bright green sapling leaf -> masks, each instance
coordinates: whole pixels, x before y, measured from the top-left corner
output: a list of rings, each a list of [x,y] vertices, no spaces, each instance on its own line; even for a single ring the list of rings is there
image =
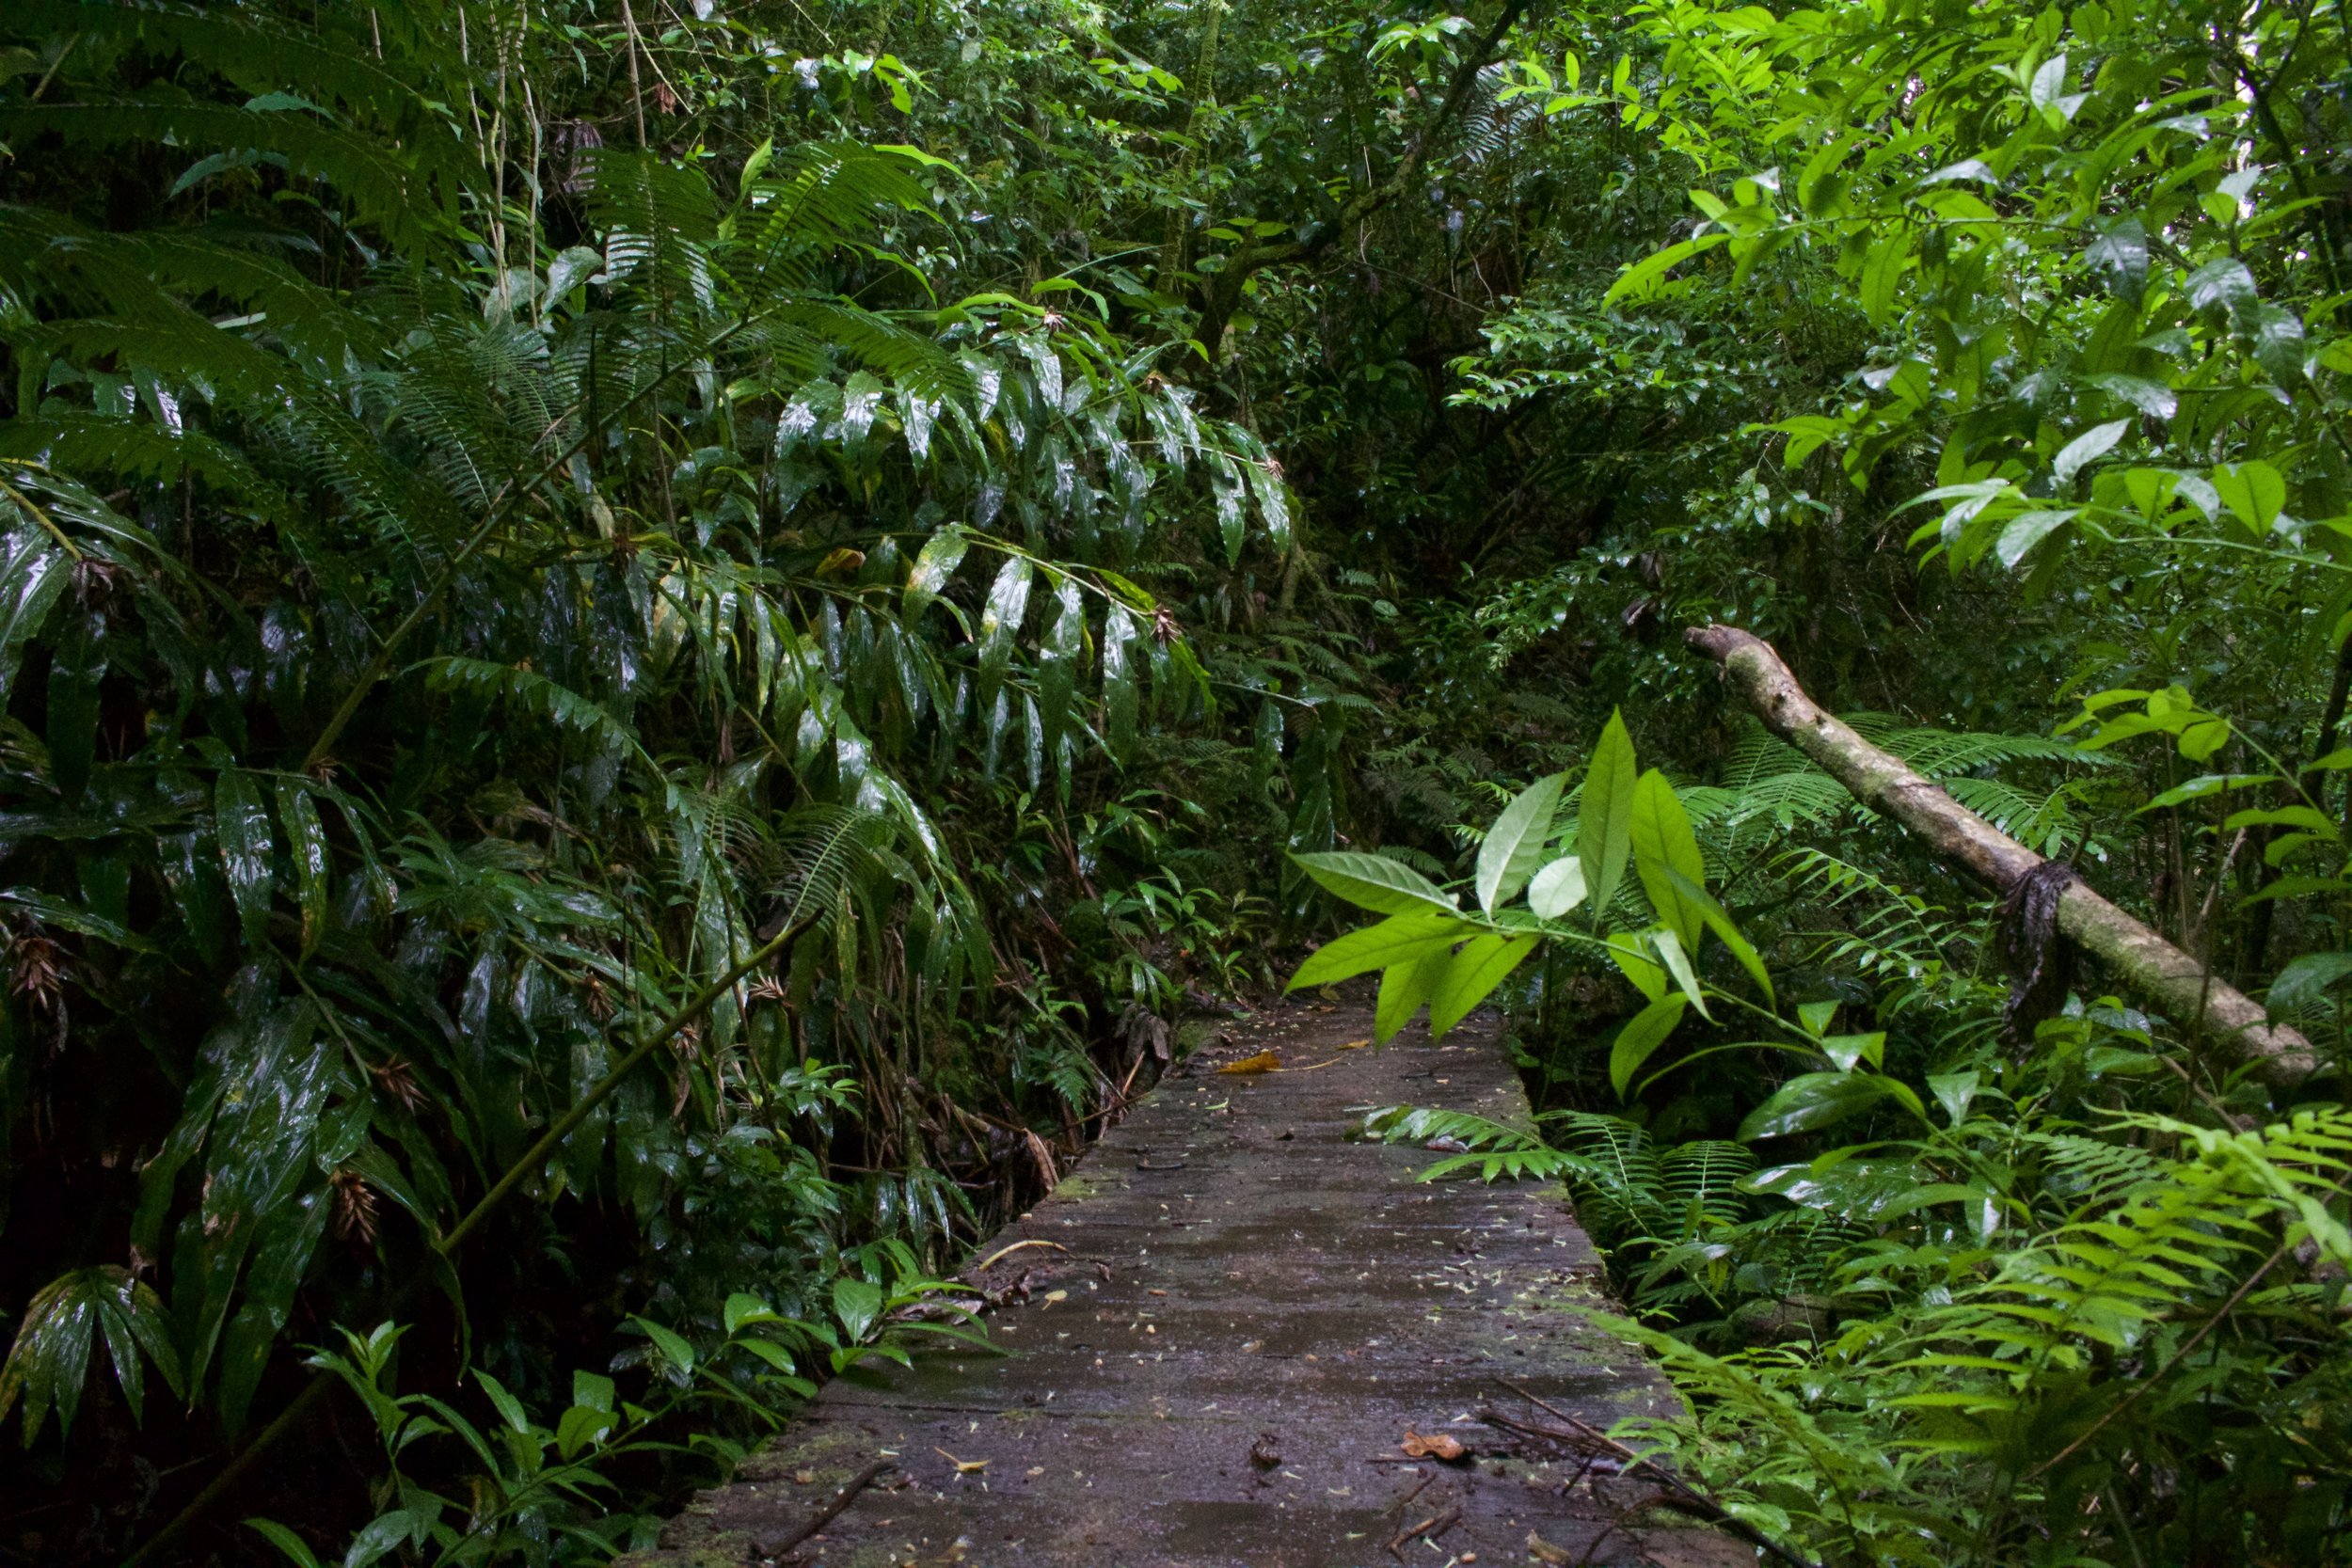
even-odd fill
[[[1534,783],[1512,800],[1499,816],[1480,848],[1474,880],[1481,908],[1490,913],[1516,896],[1540,867],[1545,847],[1550,835],[1552,816],[1565,784],[1565,775],[1554,774]]]

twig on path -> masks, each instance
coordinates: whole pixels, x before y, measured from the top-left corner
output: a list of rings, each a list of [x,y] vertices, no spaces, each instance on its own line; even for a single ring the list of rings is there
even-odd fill
[[[1491,1411],[1485,1414],[1494,1424],[1534,1434],[1604,1449],[1618,1458],[1628,1475],[1637,1475],[1661,1486],[1688,1512],[1713,1524],[1792,1568],[1822,1568],[1811,1560],[1780,1544],[1738,1517],[1671,1470],[1645,1457],[1589,1424],[1504,1379],[1496,1378],[1497,1384],[1573,1428],[1574,1432],[1549,1432],[1518,1423]]]
[[[1387,1512],[1394,1512],[1401,1517],[1405,1509],[1424,1490],[1436,1480],[1434,1475],[1423,1476],[1418,1484],[1401,1499],[1391,1504]]]
[[[999,1249],[973,1267],[970,1273],[982,1273],[1014,1252],[1030,1247],[1048,1247],[1067,1254],[1069,1248],[1059,1243],[1041,1239],[1030,1239],[1012,1243]]]
[[[756,1545],[757,1555],[764,1560],[779,1558],[814,1535],[843,1512],[877,1477],[895,1466],[890,1460],[878,1460],[854,1476],[805,1523],[780,1540]]]
[[[1404,1560],[1400,1548],[1406,1542],[1424,1536],[1435,1537],[1458,1523],[1461,1517],[1461,1509],[1457,1503],[1439,1513],[1433,1514],[1415,1525],[1400,1532],[1386,1544],[1387,1550],[1400,1561]]]

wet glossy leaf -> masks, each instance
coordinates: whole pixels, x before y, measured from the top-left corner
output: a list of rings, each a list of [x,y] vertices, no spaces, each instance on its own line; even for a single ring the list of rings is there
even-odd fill
[[[1621,1101],[1626,1097],[1633,1076],[1670,1037],[1680,1021],[1689,1003],[1685,997],[1676,993],[1652,1002],[1621,1027],[1611,1049],[1610,1080]]]
[[[1552,816],[1565,781],[1564,775],[1554,774],[1537,781],[1514,799],[1497,817],[1481,847],[1476,865],[1474,883],[1481,907],[1489,913],[1517,896],[1540,866],[1552,826]]]
[[[1025,614],[1033,575],[1032,565],[1025,557],[1009,557],[1000,568],[987,594],[977,636],[980,689],[984,702],[997,695]]]
[[[1790,1080],[1742,1121],[1738,1135],[1744,1142],[1821,1130],[1874,1106],[1893,1094],[1892,1081],[1877,1075],[1840,1071],[1808,1073]]]
[[[39,631],[66,583],[70,559],[39,526],[25,519],[0,537],[0,703],[8,698],[24,643]],[[0,498],[0,515],[15,515],[15,503]]]
[[[1133,615],[1122,607],[1113,606],[1106,610],[1102,642],[1103,697],[1105,739],[1114,756],[1125,757],[1135,739],[1138,705],[1135,642],[1137,635]]]
[[[1320,886],[1361,908],[1391,915],[1426,907],[1454,912],[1455,901],[1416,871],[1397,861],[1351,850],[1297,854],[1292,857]]]
[[[911,620],[920,615],[924,609],[943,592],[968,550],[968,539],[961,532],[951,529],[933,534],[924,543],[910,570],[904,595],[904,613]]]
[[[256,777],[241,769],[223,771],[215,789],[215,835],[229,884],[247,943],[258,943],[263,941],[272,895],[274,841],[269,817]]]
[[[832,1292],[834,1309],[846,1341],[853,1343],[866,1338],[879,1324],[884,1303],[883,1291],[867,1281],[846,1275],[835,1280]]]
[[[328,913],[330,891],[327,840],[315,800],[308,790],[291,781],[279,780],[276,786],[278,819],[294,874],[296,898],[302,920],[301,956],[308,958],[324,932]]]

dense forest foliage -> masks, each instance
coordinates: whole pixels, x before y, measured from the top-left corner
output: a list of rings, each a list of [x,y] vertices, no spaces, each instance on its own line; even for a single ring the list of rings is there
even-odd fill
[[[1662,1360],[1691,1406],[1638,1434],[1795,1562],[2340,1563],[2352,1557],[2352,1117],[2344,1100],[2352,793],[2352,24],[2341,6],[1915,0],[1438,8],[1058,0],[403,0],[376,5],[21,0],[0,14],[0,1560],[596,1563],[840,1369],[962,1327],[946,1275],[1229,1002],[1378,971],[1382,1033],[1501,1006],[1544,1134],[1391,1106],[1366,1132],[1467,1144],[1433,1179],[1565,1178],[1621,1290],[1620,1332]],[[1754,632],[1865,742],[2062,869],[1993,889],[1767,728],[1685,627]],[[2195,975],[2187,992],[2073,948],[2069,879],[2146,925]]]

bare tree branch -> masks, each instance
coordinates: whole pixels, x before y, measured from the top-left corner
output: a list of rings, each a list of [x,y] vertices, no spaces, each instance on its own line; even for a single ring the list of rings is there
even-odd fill
[[[1893,817],[1978,880],[2004,895],[2045,861],[1955,801],[1944,788],[1869,742],[1812,701],[1771,644],[1738,627],[1714,625],[1687,629],[1685,641],[1717,660],[1731,686],[1774,734],[1792,743],[1868,807]],[[2058,929],[2111,967],[2127,987],[2147,996],[2173,1019],[2194,1029],[2201,1013],[2205,1028],[2250,1064],[2258,1076],[2274,1085],[2292,1085],[2310,1075],[2318,1065],[2312,1046],[2296,1030],[2269,1022],[2264,1008],[2152,929],[2075,879],[2059,895]]]

